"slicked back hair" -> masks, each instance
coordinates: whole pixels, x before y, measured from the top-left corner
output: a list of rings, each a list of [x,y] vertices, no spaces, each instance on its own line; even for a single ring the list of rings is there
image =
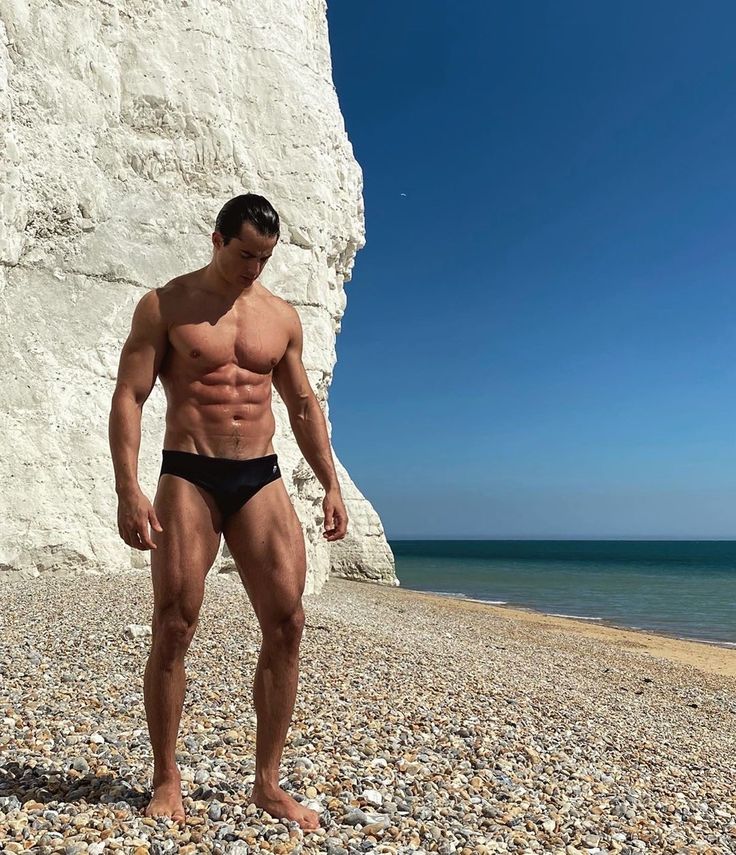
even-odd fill
[[[278,237],[280,232],[280,224],[279,215],[267,199],[254,193],[246,193],[235,197],[226,202],[218,214],[215,229],[223,235],[226,246],[233,237],[239,237],[242,224],[248,221],[262,235],[266,237]]]

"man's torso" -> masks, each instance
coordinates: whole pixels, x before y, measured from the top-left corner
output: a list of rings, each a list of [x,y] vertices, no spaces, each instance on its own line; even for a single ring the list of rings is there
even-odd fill
[[[288,343],[286,303],[256,282],[234,302],[203,288],[200,270],[175,279],[159,290],[162,318],[168,326],[168,348],[158,373],[167,398],[166,432],[163,447],[211,456],[237,458],[251,458],[273,453],[272,438],[276,427],[271,405],[272,372],[285,353]]]

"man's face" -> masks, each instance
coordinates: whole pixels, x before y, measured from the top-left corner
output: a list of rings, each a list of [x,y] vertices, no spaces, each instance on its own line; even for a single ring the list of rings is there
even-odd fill
[[[278,237],[264,237],[249,223],[243,223],[239,237],[233,237],[225,246],[223,236],[218,232],[213,233],[213,243],[217,270],[230,284],[248,288],[260,275],[278,241]]]

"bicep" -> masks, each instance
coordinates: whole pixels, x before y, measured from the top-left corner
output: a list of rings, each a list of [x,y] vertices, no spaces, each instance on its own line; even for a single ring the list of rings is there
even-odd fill
[[[289,411],[298,410],[307,402],[313,393],[302,361],[303,335],[301,323],[296,310],[292,309],[289,341],[283,357],[275,367],[273,373],[273,383]]]
[[[121,353],[117,381],[116,392],[126,392],[134,396],[137,403],[141,404],[146,400],[154,385],[168,346],[168,333],[167,328],[161,317],[158,294],[152,290],[142,297],[134,311],[130,332],[123,346]]]

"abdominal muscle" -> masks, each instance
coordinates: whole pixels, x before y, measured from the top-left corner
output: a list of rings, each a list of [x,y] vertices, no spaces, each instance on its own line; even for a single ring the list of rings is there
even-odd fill
[[[180,450],[207,456],[248,459],[274,453],[272,441],[275,430],[275,422],[271,405],[271,373],[261,374],[231,363],[202,373],[194,373],[185,366],[172,364],[161,380],[167,399],[166,429],[163,448],[169,450]]]

